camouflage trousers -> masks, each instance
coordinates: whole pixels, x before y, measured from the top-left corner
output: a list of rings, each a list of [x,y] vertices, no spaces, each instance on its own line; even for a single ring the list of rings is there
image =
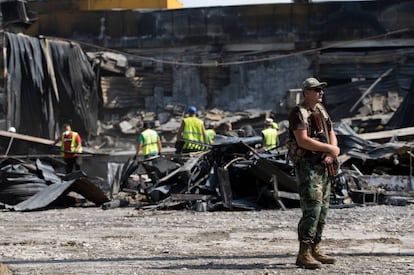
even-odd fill
[[[318,243],[321,241],[323,229],[326,223],[329,208],[330,188],[331,188],[327,170],[325,166],[321,164],[313,164],[303,160],[298,162],[295,167],[300,199],[300,204],[302,212],[302,216],[298,224],[298,241],[306,243]]]

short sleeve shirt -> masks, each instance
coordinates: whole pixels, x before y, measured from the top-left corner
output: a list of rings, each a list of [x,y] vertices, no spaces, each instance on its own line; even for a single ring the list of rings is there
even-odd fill
[[[308,136],[312,137],[316,137],[319,135],[325,135],[323,128],[324,120],[326,124],[328,133],[332,128],[332,123],[329,117],[325,118],[321,111],[317,107],[316,110],[312,110],[303,106],[297,106],[292,109],[289,115],[289,134],[291,138],[295,138],[294,137],[293,131],[298,130],[307,130]],[[308,114],[305,122],[300,108],[304,108]]]
[[[67,152],[71,152],[72,150],[71,151],[72,138],[73,132],[70,132],[69,135],[67,135],[63,133],[63,139],[64,153],[65,151],[64,157],[67,158],[72,158],[77,156],[76,154],[66,153]],[[77,134],[75,138],[76,145],[77,144],[81,144],[81,138],[79,134]]]

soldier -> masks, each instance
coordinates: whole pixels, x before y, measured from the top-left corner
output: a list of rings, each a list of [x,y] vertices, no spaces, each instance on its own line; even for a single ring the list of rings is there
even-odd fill
[[[326,223],[329,206],[330,190],[331,189],[328,172],[328,167],[332,167],[336,160],[340,152],[330,118],[324,107],[321,103],[324,94],[323,87],[328,84],[325,82],[320,82],[314,78],[308,78],[303,82],[302,91],[304,98],[303,105],[299,105],[293,108],[289,115],[289,139],[293,142],[294,146],[288,144],[288,147],[296,149],[292,151],[290,148],[291,159],[294,161],[302,212],[302,217],[298,224],[298,239],[300,243],[299,251],[296,262],[296,266],[312,269],[318,269],[322,267],[322,264],[334,264],[336,260],[329,256],[323,254],[320,249],[320,244],[322,237],[323,228]]]

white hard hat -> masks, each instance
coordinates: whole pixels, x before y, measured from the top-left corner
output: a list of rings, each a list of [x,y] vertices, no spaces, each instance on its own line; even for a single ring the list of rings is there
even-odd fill
[[[16,131],[15,127],[9,127],[8,132],[16,133]]]

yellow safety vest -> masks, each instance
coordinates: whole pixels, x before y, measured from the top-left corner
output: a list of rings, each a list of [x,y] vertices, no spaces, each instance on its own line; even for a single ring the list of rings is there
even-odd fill
[[[159,153],[158,146],[158,140],[159,136],[158,136],[157,132],[151,129],[146,129],[141,133],[140,142],[142,146],[142,152],[144,156],[148,155],[153,154],[157,155]]]
[[[203,121],[195,117],[188,117],[184,119],[184,128],[182,134],[182,139],[193,141],[195,141],[199,143],[204,143],[202,130],[203,128]],[[195,144],[193,143],[185,142],[184,146],[183,144],[183,149],[196,150],[202,150],[205,148],[201,145]]]
[[[211,144],[213,143],[213,139],[216,134],[216,133],[213,129],[209,129],[205,131],[206,136],[207,140],[207,144]]]
[[[273,128],[267,128],[261,131],[264,137],[264,140],[265,148],[268,150],[274,149],[277,145],[277,130]]]
[[[72,136],[71,141],[71,151],[69,152],[75,152],[75,150],[78,144],[76,142],[76,138],[79,134],[77,132],[71,131]],[[61,154],[63,155],[65,151],[64,142],[64,133],[62,133],[61,136]],[[80,148],[77,152],[78,153],[82,153],[83,150],[81,145]]]

